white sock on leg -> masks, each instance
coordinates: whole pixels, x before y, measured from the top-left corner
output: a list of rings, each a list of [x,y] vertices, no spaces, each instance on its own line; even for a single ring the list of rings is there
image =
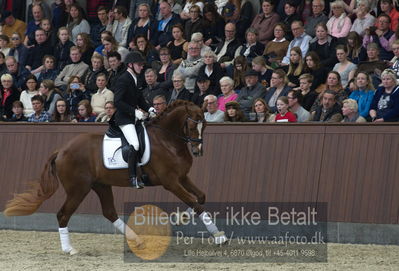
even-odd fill
[[[205,225],[208,231],[209,232],[213,235],[219,232],[219,231],[216,225],[213,223],[211,218],[208,213],[204,212],[202,212],[199,216],[201,220]]]
[[[134,240],[136,241],[138,236],[137,235],[134,231],[119,218],[117,220],[113,222],[114,227],[120,231],[121,233],[125,235],[128,240]]]
[[[72,250],[73,249],[70,243],[70,241],[68,227],[64,227],[66,228],[59,228],[60,239],[61,243],[62,251],[66,253],[70,253]]]

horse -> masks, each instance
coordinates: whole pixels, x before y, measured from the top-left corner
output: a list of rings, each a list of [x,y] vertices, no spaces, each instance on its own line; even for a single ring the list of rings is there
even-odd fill
[[[89,192],[93,189],[99,198],[101,204],[103,216],[111,222],[121,233],[125,234],[128,241],[133,241],[138,248],[144,248],[144,240],[119,218],[115,209],[112,190],[112,186],[126,187],[130,186],[127,169],[106,169],[103,163],[102,152],[102,146],[103,134],[80,134],[50,156],[42,172],[40,180],[34,181],[31,189],[23,193],[15,195],[7,204],[3,214],[7,216],[14,216],[29,215],[35,212],[43,202],[53,195],[61,182],[67,195],[66,200],[57,214],[62,251],[71,255],[75,255],[78,251],[72,247],[69,237],[68,224],[70,218]],[[151,144],[151,157],[149,162],[141,168],[148,177],[153,186],[161,185],[167,190],[174,194],[198,215],[210,233],[214,236],[216,244],[226,243],[227,238],[223,232],[218,230],[203,207],[206,196],[187,176],[192,165],[193,157],[202,155],[203,132],[206,125],[203,112],[199,107],[190,102],[178,100],[168,106],[164,112],[148,123],[147,130]],[[191,145],[191,153],[187,145]]]

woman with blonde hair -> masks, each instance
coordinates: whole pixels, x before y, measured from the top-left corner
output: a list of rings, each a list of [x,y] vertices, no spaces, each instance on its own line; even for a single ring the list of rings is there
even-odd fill
[[[364,72],[358,72],[356,76],[355,77],[355,84],[357,88],[357,89],[352,92],[349,97],[350,98],[356,101],[358,105],[358,110],[361,117],[368,118],[369,116],[369,112],[372,101],[375,93],[375,89],[372,83],[372,79],[371,79],[370,75]]]
[[[271,112],[274,113],[278,110],[276,106],[278,97],[283,96],[287,96],[288,92],[292,88],[288,86],[288,79],[286,74],[284,70],[280,69],[274,70],[271,79],[271,86],[266,93],[265,98],[265,100],[270,109]]]
[[[359,114],[358,109],[358,105],[355,99],[346,99],[343,101],[342,114],[344,117],[344,119],[340,122],[354,122],[359,123],[366,122],[366,119]]]
[[[387,69],[382,72],[381,76],[382,82],[382,86],[378,88],[374,96],[373,100],[371,104],[369,113],[372,121],[375,122],[397,122],[399,119],[399,87],[397,84],[397,77],[395,72],[391,69]]]
[[[273,73],[273,69],[265,63],[267,62],[263,56],[256,56],[252,61],[252,69],[259,73],[259,80],[262,84],[263,86],[268,87],[270,86],[270,82],[272,73]]]
[[[290,59],[288,67],[287,76],[289,81],[288,86],[292,87],[296,87],[299,86],[299,76],[304,73],[304,68],[302,54],[300,47],[292,47],[290,51]]]
[[[337,1],[331,3],[330,6],[332,10],[332,15],[331,17],[327,23],[328,33],[334,37],[339,38],[345,38],[348,34],[349,33],[352,26],[352,24],[351,20],[347,15],[345,12],[344,7],[344,2],[341,0],[335,0]]]

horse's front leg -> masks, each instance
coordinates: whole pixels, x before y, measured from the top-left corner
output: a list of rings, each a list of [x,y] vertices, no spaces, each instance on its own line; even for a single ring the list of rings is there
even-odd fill
[[[205,203],[206,196],[204,192],[199,189],[191,180],[188,176],[186,176],[181,179],[181,183],[185,189],[189,192],[193,194],[197,197],[197,202],[202,205]]]
[[[196,214],[199,214],[199,217],[206,227],[209,233],[213,235],[215,239],[215,244],[222,244],[227,242],[227,238],[224,232],[219,230],[215,224],[213,223],[212,219],[206,211],[205,213],[203,206],[199,204],[193,196],[185,189],[181,183],[176,182],[178,183],[170,182],[174,184],[164,187],[170,191],[190,207],[193,208]]]

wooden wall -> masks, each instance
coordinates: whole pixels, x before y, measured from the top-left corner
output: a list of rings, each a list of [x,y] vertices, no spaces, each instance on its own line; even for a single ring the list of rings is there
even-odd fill
[[[329,202],[329,221],[390,224],[399,224],[399,160],[398,156],[399,144],[399,126],[391,124],[371,125],[354,125],[282,124],[248,124],[228,125],[220,124],[207,126],[205,138],[205,156],[194,159],[194,166],[190,175],[198,185],[206,192],[208,201],[239,201],[298,202],[304,201],[321,202]],[[0,124],[0,145],[2,150],[0,161],[0,208],[3,209],[5,203],[13,193],[20,192],[26,187],[26,182],[34,177],[38,177],[49,154],[76,135],[83,132],[94,132],[103,133],[108,126],[97,124],[88,125],[84,124]],[[123,201],[178,201],[173,195],[159,187],[151,187],[140,191],[130,188],[114,188],[115,201],[119,213],[123,211]],[[44,203],[38,212],[57,212],[66,196],[60,188],[51,199]],[[78,213],[101,214],[99,203],[94,193],[90,193],[79,209]]]

